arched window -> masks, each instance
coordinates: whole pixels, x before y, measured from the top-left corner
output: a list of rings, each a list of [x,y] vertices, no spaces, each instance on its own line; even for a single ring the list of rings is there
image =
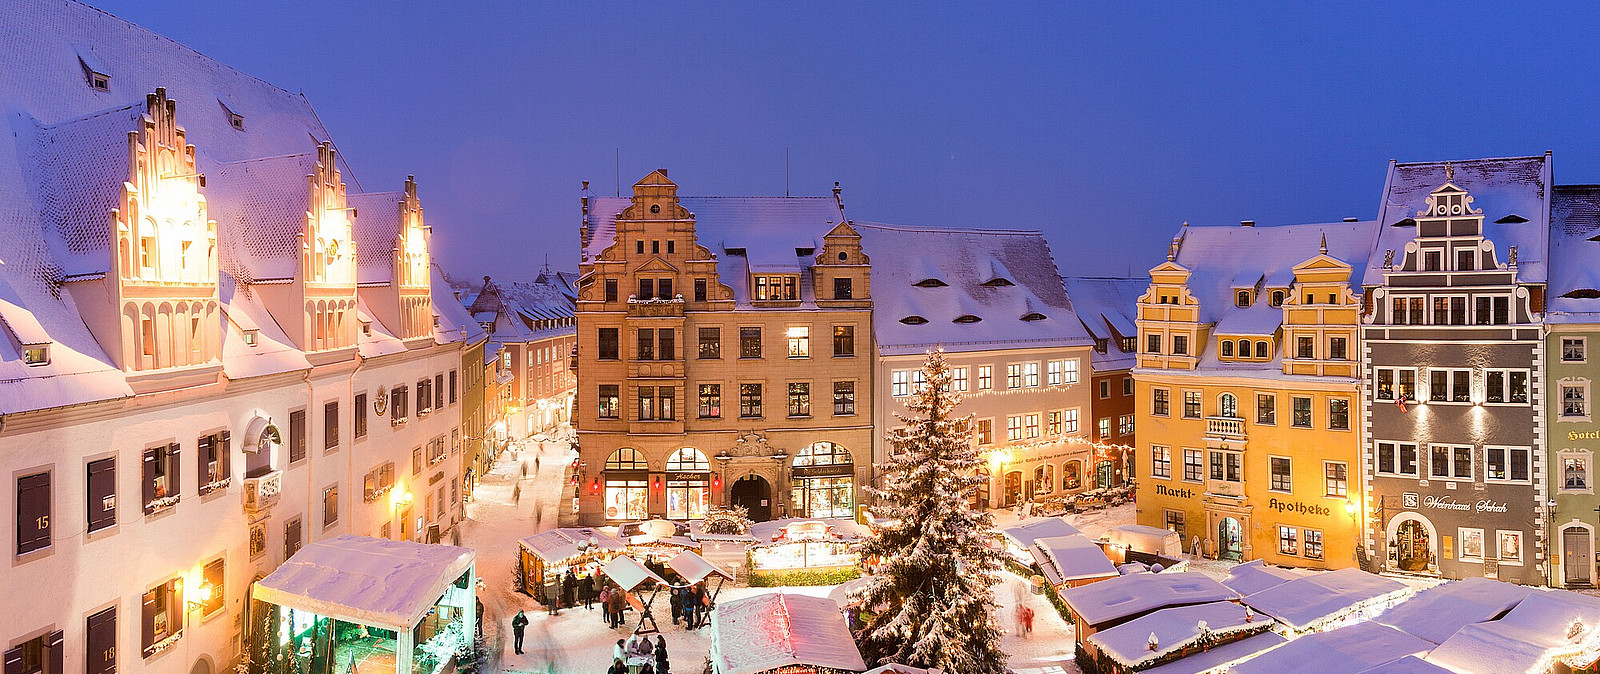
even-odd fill
[[[1232,418],[1237,418],[1238,414],[1237,405],[1237,399],[1235,395],[1230,393],[1222,393],[1219,400],[1220,416]]]
[[[1081,479],[1081,462],[1077,460],[1072,460],[1064,463],[1062,477],[1062,488],[1066,490],[1072,490],[1081,488],[1082,484]]]
[[[847,465],[853,464],[853,459],[849,451],[841,445],[825,441],[811,444],[800,451],[796,456],[792,464],[797,467],[806,466]]]
[[[1221,345],[1221,356],[1226,357],[1232,357],[1234,354],[1233,342],[1228,340],[1222,340]]]
[[[668,459],[666,465],[666,471],[709,471],[709,464],[703,453],[693,447],[684,447],[674,452]]]
[[[1034,474],[1034,489],[1035,495],[1044,495],[1048,494],[1054,490],[1054,465],[1046,463],[1040,466],[1036,467]]]
[[[1238,341],[1238,356],[1242,358],[1249,358],[1251,351],[1250,341],[1242,339]]]
[[[1269,358],[1268,345],[1267,341],[1257,341],[1255,344],[1255,357],[1259,359],[1265,359]]]
[[[1236,306],[1242,308],[1250,306],[1250,292],[1246,290],[1239,290],[1236,295]]]
[[[1284,291],[1280,290],[1275,290],[1271,292],[1270,299],[1270,306],[1274,307],[1278,307],[1282,305],[1285,297]]]
[[[635,449],[626,447],[615,450],[606,461],[604,470],[649,470],[649,463],[642,454]]]

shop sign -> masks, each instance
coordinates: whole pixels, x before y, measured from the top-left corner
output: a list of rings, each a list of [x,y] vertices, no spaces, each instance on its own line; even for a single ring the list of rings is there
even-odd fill
[[[1430,495],[1422,498],[1422,506],[1429,509],[1459,511],[1469,511],[1497,513],[1504,513],[1508,511],[1508,504],[1504,502],[1497,502],[1486,499],[1480,499],[1476,501],[1461,502],[1449,496],[1442,497]]]
[[[1187,488],[1174,489],[1158,483],[1155,487],[1155,493],[1158,495],[1175,497],[1180,498],[1192,498],[1195,492],[1191,489]]]
[[[667,479],[675,481],[704,481],[709,479],[709,472],[675,472],[667,474]]]
[[[1332,511],[1326,506],[1296,502],[1281,501],[1275,498],[1269,500],[1268,508],[1279,513],[1293,513],[1307,515],[1329,516]]]
[[[1567,435],[1568,441],[1587,440],[1600,440],[1600,430],[1594,431],[1569,431]]]
[[[792,467],[792,476],[798,478],[823,477],[848,477],[853,475],[853,464],[845,465],[809,466]]]

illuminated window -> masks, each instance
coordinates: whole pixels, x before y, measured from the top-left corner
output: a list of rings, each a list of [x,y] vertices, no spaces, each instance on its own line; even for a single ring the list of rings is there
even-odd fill
[[[792,326],[787,329],[788,350],[787,354],[789,358],[809,358],[809,326]]]

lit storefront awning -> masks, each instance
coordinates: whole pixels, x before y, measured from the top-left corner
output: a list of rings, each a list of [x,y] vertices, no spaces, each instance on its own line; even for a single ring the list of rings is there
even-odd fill
[[[254,585],[253,599],[346,622],[405,632],[411,629],[433,608],[447,589],[473,567],[474,551],[465,548],[346,535],[308,544],[271,574]]]

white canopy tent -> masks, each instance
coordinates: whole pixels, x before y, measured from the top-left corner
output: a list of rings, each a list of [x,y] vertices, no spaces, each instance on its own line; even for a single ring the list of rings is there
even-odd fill
[[[733,576],[722,570],[699,555],[691,551],[686,551],[669,560],[668,566],[685,579],[690,584],[701,582],[714,575],[727,580],[733,580]]]
[[[668,585],[667,581],[648,569],[631,557],[625,556],[619,556],[606,564],[602,569],[602,573],[610,578],[626,591],[632,592],[649,581],[663,585]]]

